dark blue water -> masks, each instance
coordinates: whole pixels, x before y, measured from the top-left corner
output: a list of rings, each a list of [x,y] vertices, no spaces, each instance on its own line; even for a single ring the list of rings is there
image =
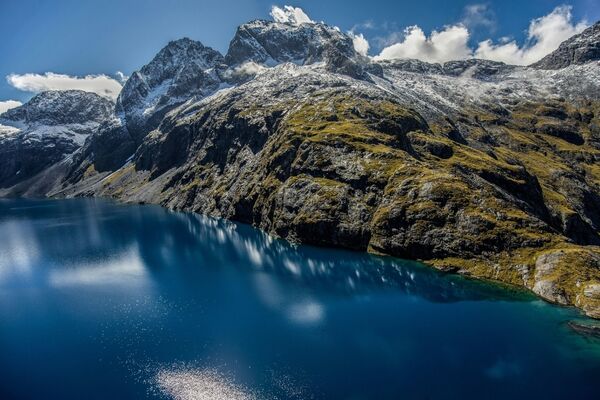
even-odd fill
[[[442,274],[417,263],[343,251],[291,245],[272,238],[250,227],[184,213],[173,213],[155,206],[130,206],[95,200],[32,201],[4,200],[0,202],[0,399],[55,399],[175,398],[223,399],[395,399],[508,398],[583,399],[600,398],[600,343],[572,332],[565,322],[579,317],[575,310],[553,307],[522,292]]]

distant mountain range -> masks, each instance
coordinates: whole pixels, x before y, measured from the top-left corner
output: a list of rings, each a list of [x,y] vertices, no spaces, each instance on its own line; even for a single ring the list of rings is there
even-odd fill
[[[41,93],[23,105],[0,115],[0,194],[7,196],[104,196],[130,202],[149,202],[249,223],[277,236],[298,242],[341,247],[422,260],[438,268],[527,287],[548,301],[580,307],[587,315],[600,319],[600,28],[600,22],[563,43],[557,50],[528,68],[475,59],[434,64],[413,60],[375,61],[356,52],[351,36],[322,23],[289,24],[254,20],[239,27],[226,55],[187,38],[168,43],[149,63],[131,75],[115,103],[91,93],[72,91]]]

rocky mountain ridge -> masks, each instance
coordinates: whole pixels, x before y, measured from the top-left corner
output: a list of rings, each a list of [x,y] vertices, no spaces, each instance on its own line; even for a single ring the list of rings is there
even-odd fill
[[[557,69],[564,68],[570,65],[580,65],[592,61],[597,61],[600,57],[600,22],[597,23],[562,43],[558,49],[532,65],[532,67],[540,69]]]
[[[107,196],[125,201],[148,202],[250,223],[274,235],[298,242],[342,247],[422,260],[442,269],[524,286],[550,301],[578,306],[589,316],[600,318],[600,168],[600,68],[597,58],[553,70],[513,66],[482,60],[455,61],[440,65],[411,60],[373,62],[356,53],[349,36],[323,24],[291,24],[257,21],[240,26],[225,56],[188,39],[171,43],[128,81],[112,113],[79,150],[29,179],[1,184],[6,195]],[[589,47],[590,36],[584,36],[579,45]]]

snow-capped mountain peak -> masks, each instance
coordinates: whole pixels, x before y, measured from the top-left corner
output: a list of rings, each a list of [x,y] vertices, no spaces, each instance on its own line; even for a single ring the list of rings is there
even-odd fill
[[[112,111],[113,103],[106,99],[94,93],[77,90],[66,90],[64,91],[47,91],[38,94],[25,104],[9,110],[0,116],[4,125],[13,125],[17,124],[32,125],[61,125],[75,123],[100,122],[106,118]]]
[[[255,20],[240,26],[230,44],[225,60],[229,66],[239,66],[249,62],[271,67],[283,63],[293,63],[297,65],[304,65],[321,64],[330,72],[342,73],[357,78],[362,78],[366,76],[364,69],[369,63],[367,58],[357,53],[354,46],[352,37],[337,28],[321,23],[300,23]]]
[[[130,76],[117,100],[117,111],[125,116],[128,128],[133,132],[141,130],[147,130],[149,123],[152,127],[155,122],[149,121],[154,114],[162,115],[179,104],[194,96],[203,97],[217,89],[220,83],[216,68],[224,63],[223,56],[217,51],[189,38],[183,38],[169,43],[147,64]]]

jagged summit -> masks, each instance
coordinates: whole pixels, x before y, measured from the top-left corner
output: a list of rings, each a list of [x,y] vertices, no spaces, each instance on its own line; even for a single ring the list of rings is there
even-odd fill
[[[230,44],[225,60],[228,65],[235,66],[250,62],[271,66],[287,62],[299,65],[309,65],[319,63],[323,63],[326,69],[332,72],[338,72],[358,78],[364,77],[364,71],[370,62],[367,58],[358,54],[354,48],[352,38],[335,27],[330,26],[323,23],[296,23],[255,20],[238,27],[235,35]]]
[[[236,34],[230,44],[228,52],[225,58],[228,65],[235,65],[250,61],[265,64],[271,66],[285,62],[290,62],[300,65],[306,65],[324,61],[326,51],[332,48],[349,57],[355,56],[352,40],[349,36],[334,28],[322,23],[308,23],[300,24],[286,23],[262,20],[255,20],[238,27]]]
[[[203,96],[217,89],[221,83],[215,68],[224,63],[223,56],[217,51],[189,38],[185,38],[169,42],[150,62],[131,75],[124,86],[117,100],[117,111],[124,114],[129,130],[136,135],[140,131],[151,129],[166,112],[179,104],[196,95]]]
[[[588,28],[581,33],[572,37],[561,44],[558,49],[551,53],[532,65],[532,67],[540,69],[561,69],[573,64],[578,65],[587,63],[587,62],[600,60],[600,20],[592,26]]]

